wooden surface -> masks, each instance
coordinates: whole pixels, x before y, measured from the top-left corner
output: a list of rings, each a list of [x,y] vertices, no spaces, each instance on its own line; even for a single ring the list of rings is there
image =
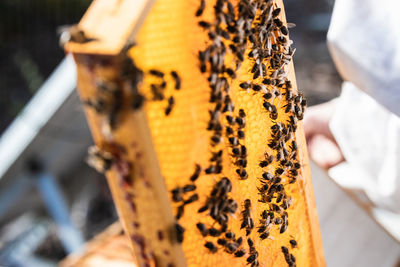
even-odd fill
[[[88,54],[118,55],[128,40],[134,40],[137,33],[145,18],[154,2],[154,0],[94,0],[81,20],[79,24],[79,28],[84,31],[86,36],[93,40],[86,43],[75,43],[71,42],[67,43],[65,49],[72,53],[76,52]]]
[[[186,265],[181,247],[176,241],[174,231],[175,220],[169,204],[169,199],[163,176],[160,171],[145,113],[141,110],[131,113],[130,105],[125,109],[124,119],[119,122],[119,127],[113,131],[112,136],[108,136],[101,130],[104,125],[103,117],[87,106],[85,110],[95,143],[102,149],[115,154],[118,159],[113,165],[112,169],[106,173],[111,192],[122,224],[131,242],[139,266],[146,266],[152,262],[157,261],[160,266],[166,266],[171,263],[178,267]],[[112,81],[118,80],[121,66],[121,57],[95,57],[83,55],[75,55],[78,72],[78,90],[82,101],[98,98],[97,79]],[[125,93],[129,88],[122,88]],[[107,64],[100,64],[99,62],[107,62]],[[125,95],[125,101],[130,97]]]

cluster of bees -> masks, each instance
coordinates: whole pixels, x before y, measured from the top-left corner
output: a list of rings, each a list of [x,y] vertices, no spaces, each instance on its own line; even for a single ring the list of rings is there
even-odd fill
[[[165,75],[166,77],[165,73],[159,70],[155,69],[150,69],[148,73],[150,75],[156,78],[157,79],[156,81],[151,83],[150,86],[153,101],[160,101],[167,100],[167,105],[164,112],[166,116],[170,115],[175,104],[175,100],[173,96],[172,95],[166,99],[165,92],[166,89],[168,84]],[[181,79],[178,73],[174,70],[169,73],[174,82],[174,89],[176,90],[180,90],[181,86]]]
[[[111,139],[112,133],[118,126],[120,123],[120,115],[124,108],[127,107],[134,110],[141,109],[144,99],[143,95],[139,93],[138,85],[143,79],[143,72],[134,64],[133,60],[126,56],[125,55],[121,64],[120,73],[120,80],[107,80],[97,79],[95,82],[98,90],[95,98],[89,98],[82,101],[88,107],[92,109],[103,118],[101,131],[109,139]],[[129,84],[128,90],[123,90],[123,84]],[[129,98],[129,102],[125,100]]]
[[[125,56],[122,57],[121,68],[119,69],[120,79],[116,80],[101,80],[99,79],[95,81],[98,92],[95,98],[90,98],[83,100],[84,105],[94,110],[98,115],[102,116],[102,124],[101,129],[103,134],[110,142],[111,146],[117,145],[112,140],[112,133],[120,124],[120,114],[126,106],[136,111],[142,107],[144,100],[144,96],[139,93],[138,86],[143,79],[143,71],[136,66],[133,60],[126,55],[127,49],[133,46],[128,44],[126,49],[121,53]],[[114,154],[101,149],[96,146],[90,146],[88,152],[87,163],[99,172],[104,174],[106,172],[119,161]],[[129,84],[129,90],[123,90],[122,84]],[[101,64],[101,62],[90,62],[90,64]]]
[[[224,136],[229,143],[232,160],[237,167],[236,172],[240,180],[248,179],[247,166],[247,149],[244,144],[246,120],[246,115],[244,109],[239,109],[238,113],[235,113],[235,106],[229,94],[231,80],[236,78],[236,71],[244,60],[244,55],[247,45],[246,29],[251,30],[251,21],[245,19],[249,16],[250,1],[239,1],[237,17],[234,5],[228,0],[217,0],[214,9],[215,19],[212,23],[203,20],[199,20],[199,26],[208,32],[210,43],[204,50],[199,51],[200,71],[209,75],[208,80],[211,91],[209,102],[213,104],[213,109],[209,110],[210,115],[207,130],[211,132],[210,143],[213,148],[209,167],[205,169],[205,174],[220,174],[222,170],[222,160],[223,150],[220,146],[225,144]],[[217,244],[207,240],[204,246],[212,253],[217,252],[219,246],[227,253],[232,254],[236,257],[242,257],[247,255],[247,263],[253,266],[259,266],[258,253],[251,238],[247,238],[249,250],[244,249],[243,237],[239,236],[235,239],[235,233],[228,231],[227,223],[230,216],[236,212],[238,205],[234,199],[227,197],[226,192],[230,192],[232,185],[228,177],[224,177],[218,181],[208,197],[205,204],[198,212],[208,211],[208,215],[221,226],[217,233]],[[249,203],[245,202],[244,208],[242,212],[243,226],[249,234],[254,225],[249,208]],[[225,57],[229,50],[234,54],[234,66],[229,66],[225,61]],[[206,7],[205,0],[201,0],[200,6],[194,15],[200,17]],[[198,227],[204,237],[205,230],[209,231],[206,226],[200,223]],[[229,189],[221,192],[218,188],[219,184],[229,185]],[[219,237],[225,233],[225,238]]]
[[[173,96],[165,98],[165,92],[168,85],[167,81],[172,79],[174,90],[181,90],[181,79],[177,71],[173,70],[169,72],[169,79],[165,73],[155,69],[151,69],[146,73],[139,69],[134,63],[132,59],[127,56],[127,52],[133,45],[127,45],[122,52],[122,60],[119,71],[118,80],[112,81],[96,80],[97,93],[95,98],[90,98],[83,101],[86,106],[94,110],[102,119],[102,125],[101,130],[111,146],[116,145],[113,139],[113,132],[120,125],[122,116],[120,116],[124,109],[129,109],[135,111],[142,108],[144,101],[167,101],[167,105],[164,112],[166,116],[170,115],[174,107],[175,101]],[[134,164],[122,159],[120,153],[111,153],[101,149],[97,146],[93,146],[88,149],[87,163],[101,173],[105,173],[113,167],[115,167],[117,172],[126,202],[133,213],[136,214],[137,210],[136,204],[133,200],[133,195],[130,190],[131,186],[131,171]],[[178,219],[184,214],[184,206],[198,200],[198,194],[192,194],[189,198],[183,199],[183,195],[196,189],[194,182],[199,176],[201,169],[197,169],[196,173],[191,178],[192,183],[180,188],[175,189],[173,199],[176,202],[183,202],[178,208],[176,218]],[[139,234],[134,234],[131,238],[140,248],[142,260],[149,262],[149,257],[144,253],[145,249],[145,240],[143,236]],[[149,76],[154,82],[150,84],[150,97],[146,97],[138,91],[138,86],[144,79],[145,75]],[[176,234],[176,240],[181,243],[182,242],[185,229],[177,223],[174,226]],[[133,226],[139,228],[139,223],[134,221]]]
[[[208,196],[204,206],[203,206],[197,211],[200,213],[207,211],[210,216],[221,226],[220,232],[225,232],[227,229],[227,224],[229,220],[229,216],[235,213],[238,207],[237,202],[228,195],[232,189],[232,183],[227,177],[223,177],[222,179],[217,182],[212,189],[209,196]]]
[[[252,62],[253,81],[247,81],[240,84],[241,89],[254,91],[263,96],[263,106],[273,123],[271,127],[271,137],[267,145],[273,151],[271,156],[266,152],[259,165],[262,169],[262,175],[258,189],[259,193],[259,202],[264,203],[267,207],[260,215],[258,230],[261,241],[269,238],[271,229],[275,226],[279,227],[279,234],[286,233],[289,221],[287,210],[292,204],[293,200],[285,191],[285,185],[295,183],[301,167],[298,158],[298,148],[294,136],[297,126],[297,121],[302,119],[304,110],[306,106],[306,101],[302,94],[294,91],[291,83],[288,79],[285,66],[289,64],[295,51],[291,47],[292,41],[288,40],[288,29],[278,17],[281,12],[281,8],[274,8],[272,3],[269,5],[265,5],[253,25],[250,41],[252,49],[248,55]],[[296,257],[287,250],[281,249],[289,266],[296,266]],[[278,111],[283,108],[288,119],[284,121],[278,121],[279,116]],[[275,166],[272,173],[265,170],[271,165]],[[290,243],[297,243],[293,238]],[[277,105],[274,104],[276,98],[278,98]]]
[[[199,197],[197,193],[192,193],[189,197],[185,197],[188,193],[193,192],[197,189],[195,182],[199,177],[202,170],[200,165],[196,165],[195,170],[191,177],[190,178],[190,183],[187,184],[181,187],[179,186],[171,190],[172,197],[171,197],[173,202],[181,204],[177,207],[176,219],[179,220],[183,215],[185,206],[190,204],[198,200]]]
[[[120,115],[125,107],[130,109],[137,110],[142,107],[146,97],[139,92],[138,85],[143,81],[144,75],[152,76],[154,82],[150,83],[151,97],[151,101],[162,101],[166,100],[167,105],[164,111],[166,116],[170,115],[175,104],[175,100],[173,96],[165,97],[165,91],[168,86],[167,78],[164,72],[156,69],[150,69],[146,74],[135,65],[132,59],[127,56],[127,51],[134,45],[128,45],[122,50],[123,58],[120,70],[120,80],[114,81],[96,80],[96,87],[98,91],[96,98],[90,98],[83,101],[84,104],[92,109],[104,118],[102,125],[102,133],[111,140],[112,133],[120,123]],[[173,82],[173,87],[176,91],[181,89],[181,78],[177,71],[173,70],[168,73]],[[123,88],[128,83],[128,91]],[[126,103],[129,98],[128,105]]]
[[[235,114],[235,105],[229,94],[231,80],[236,78],[236,73],[247,55],[252,65],[252,81],[242,81],[239,86],[241,90],[251,91],[263,98],[263,108],[273,123],[271,130],[271,137],[268,141],[268,149],[273,151],[270,156],[267,152],[258,164],[262,171],[258,190],[260,203],[266,207],[260,215],[259,222],[255,224],[251,210],[251,202],[249,198],[244,201],[241,213],[241,228],[245,230],[248,236],[255,227],[260,240],[273,239],[270,234],[273,227],[278,227],[280,234],[286,233],[288,225],[288,215],[287,210],[292,204],[292,198],[285,192],[285,185],[296,182],[300,167],[297,144],[294,140],[297,122],[303,118],[306,101],[302,94],[294,91],[285,68],[290,62],[295,51],[291,47],[292,41],[288,39],[288,29],[292,24],[285,25],[279,18],[282,9],[276,7],[273,0],[240,0],[236,7],[228,0],[217,0],[214,9],[215,20],[211,22],[200,20],[198,24],[207,32],[210,41],[208,46],[198,54],[200,71],[208,75],[208,80],[211,91],[209,101],[214,107],[209,111],[210,117],[207,130],[211,132],[210,141],[212,149],[209,165],[205,170],[205,174],[222,174],[222,158],[224,149],[220,146],[228,143],[233,164],[237,167],[236,172],[241,181],[249,178],[247,171],[247,149],[244,142],[246,121],[245,111],[241,108]],[[208,215],[219,224],[221,228],[208,227],[200,222],[197,227],[202,235],[218,238],[216,244],[208,240],[204,245],[211,253],[217,252],[219,246],[226,252],[239,257],[247,255],[247,263],[252,266],[259,266],[258,253],[251,238],[247,237],[247,249],[243,247],[243,238],[228,230],[227,224],[229,216],[234,214],[238,206],[235,200],[227,196],[232,186],[228,177],[223,177],[215,185],[200,212],[208,211]],[[296,266],[295,256],[285,247],[281,248],[288,266]],[[206,7],[205,0],[201,0],[200,5],[195,14],[199,18]],[[233,66],[229,66],[224,60],[227,53],[234,55]],[[293,249],[297,246],[297,242],[291,238],[290,243]],[[283,109],[285,113],[281,115],[278,111]],[[275,168],[272,172],[268,172],[271,168]]]
[[[235,112],[235,105],[229,94],[231,80],[236,78],[236,72],[240,67],[246,56],[251,62],[252,80],[240,82],[239,88],[260,96],[263,100],[263,108],[273,122],[268,146],[272,153],[265,153],[258,164],[262,172],[258,187],[259,197],[258,201],[266,206],[256,223],[252,216],[250,198],[242,203],[241,220],[241,228],[246,230],[247,243],[241,235],[228,230],[229,217],[235,214],[239,207],[238,203],[229,195],[232,189],[232,183],[227,176],[216,181],[204,204],[197,212],[201,213],[206,212],[218,226],[209,227],[200,222],[196,225],[201,235],[215,238],[216,242],[206,241],[204,245],[211,253],[215,253],[220,249],[237,257],[246,257],[247,264],[259,267],[258,254],[253,241],[249,236],[255,227],[260,240],[271,239],[270,233],[274,227],[278,227],[280,234],[286,233],[289,222],[287,209],[292,205],[292,198],[285,192],[285,186],[296,182],[301,166],[298,159],[298,147],[293,137],[297,128],[297,122],[302,119],[306,105],[306,101],[302,94],[295,92],[284,68],[289,64],[295,51],[291,47],[292,41],[288,39],[288,29],[279,18],[282,9],[276,7],[273,0],[240,0],[235,7],[229,0],[217,0],[214,9],[215,20],[211,23],[200,19],[199,26],[206,30],[210,41],[208,46],[198,54],[200,72],[208,74],[208,80],[211,91],[209,101],[214,107],[209,111],[210,117],[207,129],[210,133],[210,142],[212,149],[209,164],[204,170],[207,175],[223,173],[222,158],[224,150],[221,146],[228,144],[232,162],[236,167],[235,171],[239,180],[247,180],[249,176],[246,170],[248,153],[245,142],[246,113],[242,108]],[[117,127],[119,114],[126,102],[120,84],[110,81],[97,81],[98,99],[87,99],[84,103],[105,117],[105,131],[107,135]],[[152,77],[150,85],[151,101],[168,101],[164,112],[167,117],[172,111],[175,103],[174,96],[165,97],[168,80],[173,80],[175,90],[181,89],[181,79],[176,71],[171,71],[167,74],[157,69],[151,69],[146,74]],[[196,165],[194,174],[190,177],[190,183],[172,190],[172,201],[178,204],[176,215],[177,221],[183,216],[185,207],[199,199],[196,189],[195,182],[203,171],[200,165]],[[143,79],[144,73],[136,67],[132,60],[127,57],[122,65],[121,74],[123,81],[130,81],[131,89],[129,106],[135,110],[141,108],[146,98],[138,92],[137,86]],[[89,163],[103,173],[111,167],[113,160],[107,153],[91,148]],[[282,246],[282,251],[288,266],[296,266],[296,259],[286,246]],[[175,227],[178,242],[183,242],[185,228],[176,222]],[[199,18],[206,7],[205,0],[201,0],[200,5],[195,14]],[[230,67],[224,60],[228,53],[232,54],[234,59]],[[297,242],[292,238],[289,243],[292,249],[297,248]],[[279,114],[278,110],[284,110],[285,114]]]
[[[296,264],[296,260],[295,256],[291,253],[290,253],[288,248],[282,245],[281,250],[284,255],[284,257],[289,266],[295,266]],[[297,247],[297,243],[296,240],[292,239],[289,242],[292,249],[296,248]]]
[[[224,177],[216,183],[206,201],[205,205],[199,209],[199,213],[207,211],[210,216],[220,225],[219,230],[213,227],[207,228],[207,226],[201,222],[196,225],[198,229],[203,237],[209,236],[217,238],[217,245],[211,241],[207,241],[204,245],[211,253],[216,253],[218,250],[218,244],[227,253],[232,254],[236,257],[242,257],[246,255],[246,250],[243,246],[243,237],[236,237],[235,233],[228,230],[228,226],[229,216],[234,214],[238,208],[238,204],[234,199],[229,197],[228,194],[232,189],[232,182],[226,177]],[[258,252],[255,250],[254,243],[250,237],[247,240],[250,250],[246,261],[253,266],[258,266]],[[245,206],[245,211],[242,212],[243,215],[248,212]]]

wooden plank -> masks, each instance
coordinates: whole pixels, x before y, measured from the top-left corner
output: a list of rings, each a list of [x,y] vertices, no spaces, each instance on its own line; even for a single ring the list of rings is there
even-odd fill
[[[155,262],[160,266],[186,266],[181,246],[177,243],[174,230],[175,220],[170,207],[168,194],[163,177],[159,168],[157,157],[152,142],[146,116],[142,109],[135,112],[126,112],[118,128],[109,136],[102,130],[104,126],[104,117],[89,107],[85,108],[86,113],[95,142],[98,147],[115,155],[115,160],[112,168],[107,173],[107,178],[120,219],[126,233],[130,239],[139,266],[148,266]],[[120,80],[120,74],[123,57],[112,57],[90,56],[78,54],[74,55],[78,69],[78,90],[82,101],[99,98],[97,83],[98,79],[112,82]],[[122,92],[130,91],[128,83],[123,85]]]
[[[141,111],[129,114],[113,137],[104,134],[102,116],[87,107],[86,112],[91,130],[96,144],[104,150],[112,147],[113,152],[123,156],[107,175],[107,179],[122,223],[137,257],[137,261],[140,266],[149,266],[155,262],[160,266],[186,266],[182,250],[175,240],[175,221],[170,208],[164,180],[158,167],[157,157],[153,147],[145,113]],[[124,58],[120,54],[126,44],[133,41],[153,1],[143,0],[95,0],[79,24],[79,29],[84,31],[86,37],[94,40],[84,43],[68,42],[65,47],[66,51],[73,53],[78,67],[78,82],[79,92],[82,100],[98,99],[96,82],[100,79],[113,82],[119,79],[119,72]],[[122,147],[128,151],[115,151]],[[123,87],[129,87],[129,84],[124,84]],[[132,133],[132,126],[136,128]]]
[[[94,40],[83,43],[70,42],[65,45],[66,51],[73,53],[77,52],[87,54],[118,55],[128,41],[133,41],[146,16],[150,10],[155,0],[94,0],[78,25],[79,29],[83,30],[86,36]]]

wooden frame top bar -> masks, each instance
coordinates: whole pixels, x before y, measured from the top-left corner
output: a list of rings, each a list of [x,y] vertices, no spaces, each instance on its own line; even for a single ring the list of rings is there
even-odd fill
[[[94,40],[84,43],[80,43],[68,42],[65,47],[66,51],[74,53],[109,55],[116,55],[120,53],[122,49],[128,41],[133,41],[144,20],[151,8],[155,0],[94,0],[78,25],[79,28],[84,31],[87,37]]]

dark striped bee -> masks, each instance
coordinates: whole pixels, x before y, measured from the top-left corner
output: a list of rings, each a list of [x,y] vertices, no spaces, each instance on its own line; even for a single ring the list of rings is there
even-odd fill
[[[201,16],[204,11],[205,7],[205,0],[201,0],[201,2],[200,6],[197,10],[195,14],[196,18],[197,17]]]
[[[165,110],[165,115],[168,116],[171,112],[174,106],[175,102],[174,98],[172,95],[168,100],[168,104]]]
[[[215,244],[211,242],[206,242],[204,246],[212,253],[216,253],[218,249],[216,245],[215,247]]]
[[[198,164],[196,164],[195,167],[195,171],[190,178],[190,181],[195,182],[198,178],[202,170],[201,166]]]
[[[173,78],[175,81],[175,89],[178,90],[181,88],[181,79],[177,72],[175,71],[171,71],[171,73],[170,73]]]
[[[67,42],[84,43],[97,40],[95,39],[97,38],[89,38],[85,32],[77,25],[73,25],[69,26],[62,26],[57,29],[57,31],[60,35],[59,43],[62,48],[64,47]]]
[[[246,251],[242,249],[240,250],[239,250],[234,253],[235,257],[240,257],[244,256],[246,252],[244,252]]]
[[[151,69],[149,72],[149,74],[150,74],[157,77],[162,78],[164,77],[164,73],[160,71],[155,69]]]
[[[98,172],[103,173],[107,171],[111,168],[114,161],[114,157],[111,153],[101,150],[96,146],[90,146],[88,150],[88,155],[87,162],[91,167],[95,168]]]
[[[258,253],[255,249],[254,251],[251,251],[249,257],[247,259],[248,264],[252,264],[252,266],[258,266]]]
[[[211,26],[212,25],[208,22],[204,21],[199,21],[199,23],[198,23],[200,27],[201,27],[205,29],[209,29]]]
[[[297,243],[296,240],[292,239],[289,241],[292,247],[293,248],[297,247]]]
[[[248,178],[248,174],[245,169],[236,169],[236,173],[239,175],[242,180],[244,180]]]
[[[217,237],[221,235],[221,231],[215,228],[209,228],[208,231],[210,236]]]
[[[177,213],[175,217],[178,221],[183,215],[184,213],[184,205],[180,205],[179,207],[178,205]]]
[[[242,220],[241,229],[245,228],[246,230],[246,235],[249,235],[251,231],[254,227],[254,223],[252,218],[251,217],[251,203],[250,199],[246,199],[244,202],[244,208],[241,214],[242,216]]]
[[[238,85],[243,89],[249,89],[250,87],[250,83],[248,82],[243,82]]]
[[[235,234],[232,232],[227,232],[226,234],[225,232],[225,237],[229,239],[234,239],[235,238]]]
[[[176,236],[178,243],[182,243],[184,239],[184,236],[185,228],[183,228],[180,224],[176,223],[175,226]]]
[[[274,18],[278,16],[280,14],[281,10],[281,8],[277,8],[273,10],[272,15]]]
[[[207,236],[208,234],[208,230],[205,224],[201,223],[197,223],[196,226],[202,235],[203,236]]]
[[[199,196],[198,198],[198,194],[193,194],[193,195],[188,198],[188,199],[184,201],[184,205],[186,205],[194,202],[198,200]]]

